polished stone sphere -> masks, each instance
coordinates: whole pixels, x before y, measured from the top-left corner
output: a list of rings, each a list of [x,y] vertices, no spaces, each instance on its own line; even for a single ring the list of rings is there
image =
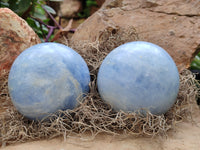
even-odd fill
[[[98,74],[97,79],[98,90],[102,99],[110,104],[117,111],[121,110],[131,112],[142,110],[141,112],[149,111],[153,114],[160,115],[166,113],[172,106],[175,103],[179,89],[179,73],[177,69],[176,65],[173,60],[167,52],[162,48],[152,43],[141,41],[136,41],[124,44],[116,48],[108,54],[101,64]]]
[[[29,48],[24,51],[17,57],[12,66],[9,75],[8,84],[10,96],[13,103],[17,110],[27,118],[36,120],[38,119],[40,120],[52,113],[54,113],[59,110],[74,109],[77,105],[77,100],[81,100],[83,94],[89,92],[89,87],[90,77],[89,70],[86,63],[80,55],[72,49],[62,44],[54,43],[48,42],[50,43],[43,43],[35,45]]]

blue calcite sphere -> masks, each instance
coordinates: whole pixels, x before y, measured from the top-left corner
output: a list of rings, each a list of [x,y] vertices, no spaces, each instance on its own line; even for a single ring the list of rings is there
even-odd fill
[[[27,49],[18,56],[14,62],[11,68],[9,75],[8,83],[9,91],[12,101],[17,110],[22,114],[28,118],[36,120],[37,119],[41,120],[42,119],[51,113],[53,113],[59,110],[72,109],[77,105],[77,100],[81,100],[83,93],[87,93],[89,91],[89,87],[90,77],[89,70],[86,63],[80,55],[72,49],[64,45],[56,43],[52,43],[43,43],[35,45]]]
[[[152,113],[158,115],[163,114],[169,110],[175,102],[176,100],[179,89],[179,74],[176,66],[173,60],[167,52],[162,48],[154,44],[147,42],[141,41],[137,41],[124,44],[111,51],[103,61],[101,65],[98,73],[97,82],[99,92],[102,99],[111,104],[112,107],[116,110],[130,111],[131,112],[141,110],[148,110]]]

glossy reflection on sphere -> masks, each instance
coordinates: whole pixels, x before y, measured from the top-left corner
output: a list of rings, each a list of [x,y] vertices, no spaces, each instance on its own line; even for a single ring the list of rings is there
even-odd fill
[[[149,42],[139,41],[124,44],[118,47],[108,54],[102,63],[99,70],[97,79],[97,83],[99,92],[102,99],[111,104],[111,106],[116,110],[131,111],[136,111],[142,109],[148,109],[151,113],[159,115],[163,114],[169,110],[172,106],[176,100],[179,89],[179,74],[176,66],[173,60],[170,56],[165,50],[158,46]]]
[[[35,45],[27,49],[18,56],[14,62],[11,68],[9,75],[8,83],[9,91],[12,101],[17,110],[25,116],[31,119],[41,119],[46,116],[59,110],[72,109],[77,105],[77,99],[80,98],[83,93],[87,93],[89,90],[89,86],[90,78],[89,71],[87,65],[81,56],[76,52],[72,49],[64,45],[56,43],[52,43],[43,43]]]

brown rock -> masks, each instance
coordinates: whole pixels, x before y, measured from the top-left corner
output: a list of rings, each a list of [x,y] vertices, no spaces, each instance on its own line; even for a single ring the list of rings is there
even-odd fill
[[[84,23],[80,25],[75,33],[72,38],[72,41],[83,40],[88,40],[91,42],[95,41],[105,29],[109,27],[114,29],[118,27],[125,28],[129,26],[133,26],[136,30],[138,34],[140,40],[148,41],[156,44],[164,48],[172,57],[175,61],[178,67],[179,71],[183,70],[184,68],[188,68],[192,59],[200,50],[200,1],[196,0],[195,1],[175,0],[164,1],[158,0],[106,0],[101,9],[93,15],[87,19]]]
[[[39,38],[29,25],[21,18],[9,9],[7,8],[0,8],[0,73],[2,69],[4,69],[9,70],[15,58],[23,51],[27,48],[38,43],[40,43],[40,39]]]
[[[60,4],[60,8],[59,15],[65,17],[72,17],[76,16],[76,15],[79,11],[81,8],[81,1],[79,0],[62,0],[64,1]]]

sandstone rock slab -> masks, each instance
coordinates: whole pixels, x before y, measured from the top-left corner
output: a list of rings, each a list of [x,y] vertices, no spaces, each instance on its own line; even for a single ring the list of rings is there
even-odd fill
[[[156,44],[164,48],[172,57],[175,61],[178,68],[181,72],[184,68],[188,68],[192,59],[200,50],[200,1],[196,0],[192,1],[178,0],[163,1],[159,0],[106,0],[100,10],[90,17],[83,23],[79,26],[72,38],[72,41],[76,41],[87,40],[91,42],[95,41],[105,29],[109,27],[114,29],[118,27],[125,28],[132,26],[135,28],[140,40],[151,42]]]
[[[0,8],[0,73],[2,69],[9,70],[13,62],[18,55],[27,48],[38,43],[40,43],[40,40],[38,36],[26,22],[26,21],[21,18],[16,14],[14,12],[7,8]]]

